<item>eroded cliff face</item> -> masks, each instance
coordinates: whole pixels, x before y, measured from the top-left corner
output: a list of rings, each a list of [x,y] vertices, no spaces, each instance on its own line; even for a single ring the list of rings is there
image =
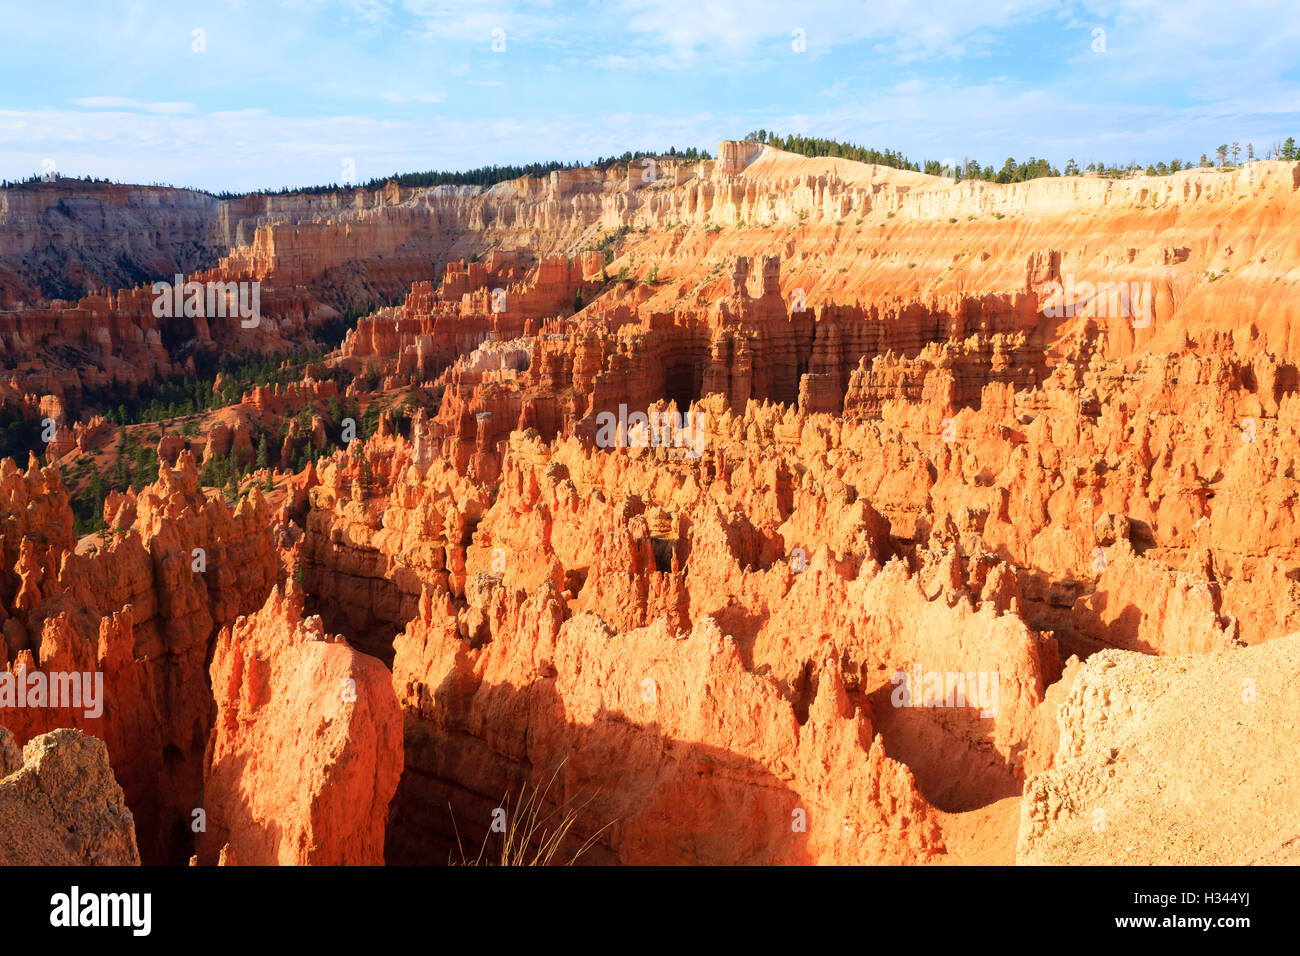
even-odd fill
[[[1051,300],[1050,283],[1073,277],[1070,317],[1098,319],[1102,356],[1117,358],[1151,342],[1178,345],[1181,331],[1245,328],[1254,320],[1273,351],[1293,351],[1294,280],[1289,276],[1300,170],[1294,163],[1258,161],[1233,171],[1201,170],[1116,181],[1085,177],[1042,179],[1010,186],[944,179],[835,159],[807,159],[754,144],[722,144],[717,162],[656,165],[648,179],[644,169],[572,171],[502,183],[483,191],[465,186],[406,191],[392,186],[377,201],[280,223],[270,214],[251,243],[234,249],[224,265],[266,280],[312,284],[316,277],[341,270],[396,270],[407,256],[423,255],[420,278],[431,277],[427,262],[446,263],[499,248],[533,265],[549,255],[574,253],[613,231],[627,230],[607,271],[657,279],[651,289],[632,287],[652,311],[687,300],[714,301],[726,278],[721,271],[737,257],[779,253],[785,263],[776,283],[787,302],[798,289],[807,305],[898,300],[920,304],[941,296],[1029,292]],[[1083,288],[1085,282],[1139,283],[1143,310],[1153,322],[1136,327]],[[1040,322],[1035,345],[1048,345],[1057,323]]]
[[[218,494],[200,489],[194,460],[185,452],[175,469],[161,465],[158,483],[145,488],[104,549],[76,554],[70,539],[41,526],[52,544],[41,553],[33,543],[38,537],[24,535],[17,565],[18,590],[5,609],[5,646],[0,664],[9,675],[98,674],[103,684],[97,707],[5,706],[4,721],[21,743],[57,727],[75,727],[105,739],[115,772],[136,819],[138,837],[145,862],[183,862],[188,856],[193,808],[201,806],[203,755],[213,718],[213,699],[206,666],[217,629],[260,607],[279,570],[266,504],[256,491],[232,510]],[[10,530],[53,507],[58,528],[71,516],[55,469],[31,467],[25,475],[0,462],[0,480],[9,493],[3,512]]]
[[[1119,181],[1067,177],[1008,186],[967,183],[724,142],[715,162],[572,171],[478,188],[399,189],[228,209],[221,233],[232,241],[210,276],[266,283],[271,322],[258,334],[209,325],[214,347],[274,353],[309,339],[333,303],[406,297],[360,318],[339,349],[284,387],[259,387],[209,421],[204,460],[253,451],[253,430],[286,427],[235,509],[199,486],[189,440],[163,438],[158,483],[108,503],[116,541],[77,544],[59,471],[94,446],[104,426],[74,421],[46,467],[0,464],[4,560],[0,616],[9,666],[103,669],[111,691],[103,718],[17,714],[19,738],[63,724],[103,735],[150,861],[190,852],[192,809],[207,806],[212,829],[198,837],[199,862],[453,862],[500,848],[500,824],[532,793],[554,821],[571,822],[564,855],[601,863],[1007,862],[1019,858],[1040,863],[1075,846],[1095,803],[1125,807],[1120,825],[1148,850],[1159,842],[1129,811],[1148,802],[1174,734],[1150,735],[1114,694],[1108,671],[1132,675],[1169,727],[1197,709],[1177,662],[1251,680],[1300,628],[1295,482],[1300,376],[1294,361],[1300,165],[1276,162]],[[96,369],[39,370],[20,318],[5,318],[21,370],[4,393],[32,414],[58,412],[120,360],[147,382],[177,370],[168,342],[201,338],[199,321],[150,339],[145,321],[113,326]],[[1295,805],[1252,752],[1241,778],[1247,800]],[[1213,781],[1235,736],[1207,728],[1198,766]],[[1270,690],[1258,720],[1269,740],[1296,710]],[[373,436],[345,436],[339,402],[378,424]],[[63,316],[54,326],[67,341],[103,334]],[[292,475],[290,451],[307,436],[317,460]],[[1091,840],[1088,860],[1118,860],[1115,841]],[[1118,770],[1092,759],[1110,748],[1132,754]],[[206,550],[207,572],[189,571],[195,547]],[[334,693],[353,679],[356,702]]]
[[[52,176],[47,182],[27,183],[0,191],[0,308],[33,306],[50,299],[77,300],[87,293],[120,288],[211,268],[231,248],[251,241],[260,223],[292,221],[332,214],[346,206],[357,210],[386,201],[383,190],[354,190],[322,194],[250,195],[224,200],[204,192],[168,187],[94,183]]]
[[[915,574],[894,554],[887,523],[864,502],[827,501],[824,489],[754,457],[734,463],[728,479],[715,480],[713,458],[689,465],[515,438],[507,451],[502,492],[478,525],[468,551],[464,605],[430,581],[417,618],[397,639],[394,679],[407,712],[408,765],[389,838],[392,852],[447,851],[442,801],[451,798],[457,820],[482,821],[512,785],[542,786],[574,740],[582,741],[562,770],[560,805],[581,804],[583,826],[618,860],[682,862],[700,854],[715,862],[913,862],[943,851],[929,803],[976,804],[1017,789],[1015,767],[1029,717],[1056,662],[1054,646],[990,604],[975,612],[964,579],[955,587],[928,564]],[[891,700],[920,664],[929,673],[983,673],[1001,699],[972,700],[942,715],[910,707],[902,714]],[[652,785],[628,787],[618,780],[686,779],[700,762],[730,768],[706,771],[690,801]],[[459,754],[468,745],[477,765],[503,767],[468,794]],[[735,819],[707,819],[691,800],[719,813],[724,806],[755,806]],[[796,553],[792,525],[821,523],[827,538],[803,537]],[[791,831],[791,813],[805,810],[810,829]],[[963,765],[963,786],[950,785],[952,763]],[[683,740],[710,745],[682,751]],[[891,758],[905,753],[913,770]]]
[[[1244,329],[1255,321],[1267,349],[1289,355],[1297,345],[1290,264],[1299,169],[1293,163],[1256,161],[1232,172],[1201,170],[1116,181],[1077,176],[1009,185],[948,180],[842,160],[797,157],[755,144],[723,143],[717,161],[561,171],[492,186],[350,190],[316,196],[253,196],[221,201],[196,193],[128,187],[85,187],[64,181],[8,191],[13,226],[9,261],[26,264],[64,192],[105,221],[70,221],[57,232],[78,248],[118,250],[134,274],[83,284],[75,291],[100,293],[75,305],[37,304],[19,280],[0,277],[0,292],[29,306],[0,316],[0,358],[24,394],[81,397],[75,379],[88,372],[86,360],[23,369],[20,356],[86,346],[100,351],[103,385],[132,389],[182,369],[186,353],[214,341],[220,352],[259,352],[310,340],[312,328],[338,308],[392,301],[463,260],[494,256],[527,267],[615,242],[606,275],[641,279],[601,293],[603,323],[619,303],[658,312],[711,303],[729,293],[726,271],[738,257],[782,256],[781,271],[763,277],[764,293],[810,309],[829,304],[911,312],[916,322],[993,293],[1027,298],[1018,315],[1035,351],[1059,352],[1061,338],[1085,338],[1087,353],[1117,359],[1149,346],[1176,351],[1185,332]],[[171,279],[175,271],[203,281],[261,283],[264,321],[257,329],[227,328],[216,316],[166,329],[136,305],[102,299],[102,290],[150,279]],[[124,249],[100,234],[132,232],[108,213],[116,208],[184,219],[173,229],[152,221],[144,236],[166,237],[142,250]],[[1138,326],[1094,289],[1100,282],[1136,289],[1143,320]],[[454,303],[477,284],[471,269],[463,291],[444,283],[444,300]],[[1037,300],[1062,303],[1064,314],[1045,322]],[[181,256],[167,242],[225,253]],[[862,323],[850,319],[848,349],[855,350]],[[137,342],[156,354],[132,357],[125,351]],[[541,318],[568,312],[554,305],[533,312]],[[809,370],[845,377],[847,368]]]
[[[222,202],[203,192],[162,187],[109,185],[54,178],[50,182],[30,183],[0,191],[0,307],[11,309],[23,303],[34,305],[45,299],[75,299],[89,291],[132,286],[139,282],[214,264],[221,249],[209,226]]]
[[[407,749],[413,763],[403,781],[388,838],[390,861],[437,863],[457,859],[454,833],[475,844],[488,839],[495,808],[511,805],[524,785],[546,793],[546,812],[578,814],[574,838],[594,839],[591,862],[751,864],[834,862],[918,862],[942,847],[938,829],[907,768],[888,758],[866,715],[855,711],[833,665],[824,669],[819,690],[801,720],[774,681],[747,672],[739,646],[706,616],[687,634],[671,635],[663,624],[612,634],[597,616],[581,615],[562,622],[564,602],[546,586],[517,606],[504,609],[501,636],[480,649],[465,648],[450,600],[430,598],[400,638],[394,672],[407,714]]]

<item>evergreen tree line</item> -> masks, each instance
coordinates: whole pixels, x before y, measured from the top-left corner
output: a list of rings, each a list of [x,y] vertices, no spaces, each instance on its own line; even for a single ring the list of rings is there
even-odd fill
[[[74,529],[78,536],[102,530],[104,526],[103,507],[108,494],[114,491],[124,493],[129,488],[141,489],[156,480],[158,471],[157,438],[161,438],[163,430],[160,426],[154,441],[142,441],[127,432],[125,426],[118,426],[116,460],[106,473],[95,472],[81,490],[73,493],[70,502],[74,517]]]
[[[882,151],[832,139],[794,135],[785,136],[761,129],[747,134],[747,140],[766,144],[778,149],[811,157],[836,157],[935,175],[948,175],[960,179],[974,179],[1007,184],[1052,176],[1076,176],[1088,172],[1108,178],[1121,178],[1134,172],[1144,171],[1140,164],[1133,162],[1123,166],[1091,163],[1082,169],[1071,157],[1063,172],[1045,160],[1030,156],[1029,161],[1019,162],[1009,157],[999,168],[994,164],[983,165],[973,160],[966,160],[953,169],[936,160],[928,160],[919,165],[892,149]],[[1243,153],[1239,143],[1220,145],[1215,151],[1216,163],[1203,153],[1198,164],[1178,159],[1150,164],[1144,169],[1147,175],[1165,175],[1185,169],[1236,166]],[[1264,158],[1300,161],[1300,150],[1293,137],[1266,150]],[[1247,143],[1245,160],[1251,161],[1256,158],[1253,144]]]
[[[0,179],[0,189],[16,188],[48,181],[45,174],[35,173],[23,179],[17,180]],[[52,178],[59,180],[73,180],[90,184],[102,184],[107,185],[116,184],[120,186],[120,182],[106,178],[99,178],[88,175],[79,177],[63,176],[56,173]]]
[[[615,163],[629,163],[646,157],[671,160],[698,161],[712,158],[709,152],[692,147],[680,149],[674,146],[665,151],[626,151],[620,155],[598,157],[594,162],[568,162],[552,161],[523,164],[487,165],[462,171],[442,171],[432,170],[408,173],[395,173],[390,176],[373,178],[361,184],[333,183],[302,187],[287,187],[239,192],[191,189],[221,199],[235,199],[253,195],[317,195],[329,192],[376,189],[393,182],[406,187],[430,187],[444,185],[485,187],[527,175],[546,175],[553,171],[578,169],[593,166],[604,169]],[[22,187],[45,181],[43,174],[36,173],[22,180],[0,180],[0,188]],[[76,177],[57,175],[59,180],[73,180],[94,184],[112,184],[121,185],[120,181],[88,176]],[[154,187],[175,188],[162,183],[151,183]]]
[[[683,150],[672,147],[667,152],[653,151],[627,151],[618,156],[599,157],[593,162],[566,162],[554,161],[484,166],[462,171],[440,171],[432,170],[408,173],[394,173],[390,176],[373,178],[361,184],[346,184],[332,183],[307,187],[283,187],[277,190],[259,190],[256,194],[269,195],[316,194],[357,190],[373,190],[392,183],[405,187],[420,188],[448,185],[486,187],[528,175],[536,176],[547,175],[553,171],[579,169],[593,166],[604,169],[615,163],[629,163],[645,157],[660,159],[694,161],[711,158],[708,151],[690,147]],[[222,199],[231,199],[253,194],[221,191],[211,194]]]
[[[149,394],[121,400],[105,408],[104,415],[118,430],[117,457],[108,472],[93,474],[82,489],[71,496],[75,530],[80,535],[103,529],[103,503],[111,491],[139,490],[156,480],[158,466],[157,443],[167,432],[160,424],[155,438],[141,442],[127,431],[127,426],[188,417],[235,403],[251,387],[290,383],[300,380],[302,366],[321,360],[326,350],[311,347],[285,356],[228,357],[218,361],[210,354],[198,357],[196,376],[164,380]],[[223,489],[233,502],[241,483],[252,470],[279,466],[281,452],[291,428],[286,420],[273,431],[258,425],[254,438],[255,453],[251,459],[240,458],[233,450],[226,457],[210,459],[200,470],[200,484]],[[329,405],[328,440],[342,444],[342,419],[350,417],[357,423],[356,435],[363,440],[375,433],[382,408],[375,402],[362,415],[355,401],[334,397]],[[40,422],[23,420],[16,415],[0,432],[0,457],[11,457],[25,465],[28,450],[43,453]],[[316,457],[311,430],[311,410],[305,410],[297,416],[299,431],[289,454],[290,466],[297,472]],[[331,344],[365,311],[350,306],[320,334]],[[186,438],[198,438],[199,424],[192,419],[183,424],[179,433]],[[87,405],[103,408],[112,393],[97,394],[86,394]],[[224,378],[220,390],[214,390],[218,373]],[[366,369],[378,381],[378,370]]]
[[[879,150],[826,138],[795,135],[786,136],[760,129],[746,135],[745,140],[766,144],[778,149],[811,157],[829,156],[918,172],[923,171],[921,166],[909,160],[900,153],[890,150]]]

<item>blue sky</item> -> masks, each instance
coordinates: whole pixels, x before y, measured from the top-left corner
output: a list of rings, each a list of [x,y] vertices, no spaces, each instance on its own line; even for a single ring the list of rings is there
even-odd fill
[[[1198,158],[1224,142],[1254,143],[1258,154],[1285,136],[1300,136],[1300,3],[1190,0],[930,0],[814,3],[795,0],[672,0],[545,2],[526,0],[416,0],[32,3],[0,1],[0,178],[24,178],[51,162],[60,174],[237,190],[359,180],[404,171],[548,160],[587,160],[632,149],[707,148],[757,128],[829,136],[901,151],[914,160],[971,158],[1000,165],[1007,157],[1116,162]]]

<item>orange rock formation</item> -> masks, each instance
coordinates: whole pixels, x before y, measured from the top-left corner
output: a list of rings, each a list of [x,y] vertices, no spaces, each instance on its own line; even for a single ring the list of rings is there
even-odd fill
[[[221,631],[216,640],[211,670],[217,713],[204,765],[204,805],[208,825],[198,840],[200,862],[215,862],[219,853],[233,851],[241,865],[381,865],[387,809],[402,770],[402,720],[389,673],[379,662],[322,633],[319,618],[302,619],[299,594],[284,595],[276,588],[260,611]]]
[[[133,292],[0,314],[1,400],[28,421],[53,416],[63,431],[45,466],[0,463],[0,622],[7,668],[103,670],[109,690],[104,716],[0,711],[20,741],[62,725],[103,736],[150,862],[444,863],[500,842],[499,816],[529,791],[573,827],[565,849],[595,863],[1275,862],[1289,858],[1276,827],[1233,856],[1216,824],[1225,804],[1203,800],[1176,845],[1162,838],[1188,773],[1245,801],[1252,822],[1297,798],[1272,780],[1296,706],[1277,690],[1300,623],[1300,517],[1293,506],[1299,441],[1300,164],[1275,162],[1115,181],[1071,176],[1004,186],[789,155],[755,143],[723,143],[714,162],[556,172],[491,187],[397,188],[223,206],[219,258],[205,277],[266,283],[269,325],[258,333],[144,319]],[[252,456],[258,430],[286,422],[284,444],[235,508],[201,487],[189,442],[160,445],[159,481],[106,503],[113,541],[77,544],[61,470],[92,451],[103,426],[77,417],[100,385],[137,387],[183,370],[178,340],[271,354],[305,342],[336,309],[356,301],[389,302],[358,320],[340,348],[287,386],[259,386],[206,422],[204,460]],[[1214,695],[1191,770],[1176,770],[1172,728],[1196,713]],[[99,349],[95,368],[42,368],[34,348],[75,341]],[[376,433],[335,444],[343,399],[378,421]],[[308,430],[315,463],[289,475],[290,452]],[[1250,679],[1259,697],[1242,717],[1232,687]],[[1261,750],[1234,744],[1244,732],[1278,744]],[[1090,826],[1097,806],[1108,813],[1104,840]],[[209,827],[195,839],[188,822],[200,807]]]

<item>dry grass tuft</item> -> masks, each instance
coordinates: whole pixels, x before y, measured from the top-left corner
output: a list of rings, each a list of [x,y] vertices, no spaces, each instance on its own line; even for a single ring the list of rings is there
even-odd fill
[[[504,832],[489,832],[474,859],[467,856],[457,827],[456,836],[460,862],[451,861],[453,865],[480,866],[535,866],[572,865],[595,844],[600,835],[613,824],[613,820],[591,834],[578,848],[565,858],[557,860],[581,813],[591,802],[595,795],[562,812],[559,808],[546,809],[545,799],[565,762],[561,761],[542,789],[525,785],[520,792],[520,803],[512,814],[510,804],[511,796],[507,791],[501,806],[506,816]],[[499,839],[500,843],[499,853],[489,853],[489,846]]]

